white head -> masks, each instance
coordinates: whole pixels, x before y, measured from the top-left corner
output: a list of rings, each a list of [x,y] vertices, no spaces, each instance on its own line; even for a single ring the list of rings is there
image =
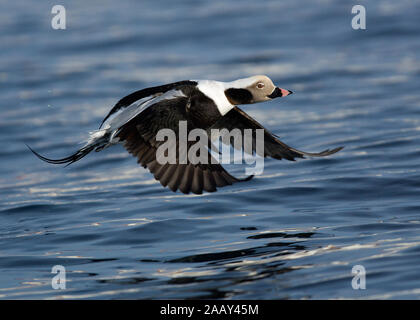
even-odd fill
[[[225,94],[227,98],[232,105],[248,104],[266,101],[279,97],[287,96],[293,92],[275,86],[270,78],[264,75],[257,75],[247,78],[241,79],[225,84],[226,86]]]

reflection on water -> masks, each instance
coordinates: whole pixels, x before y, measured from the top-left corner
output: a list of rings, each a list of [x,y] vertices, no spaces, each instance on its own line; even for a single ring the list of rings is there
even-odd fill
[[[68,30],[56,32],[50,28],[51,2],[30,6],[6,1],[7,10],[0,10],[0,106],[2,113],[0,120],[0,298],[23,299],[219,298],[223,299],[418,298],[420,294],[418,275],[420,245],[419,162],[420,95],[418,91],[420,74],[418,5],[410,1],[366,3],[368,18],[367,31],[351,30],[351,7],[343,3],[301,1],[290,3],[271,1],[260,3],[245,0],[241,5],[219,1],[205,1],[199,5],[187,1],[150,3],[101,1],[101,5],[79,1],[63,1],[68,13]],[[35,159],[23,143],[52,158],[69,155],[100,121],[119,98],[142,87],[184,79],[204,79],[230,80],[254,74],[267,74],[277,83],[294,91],[294,95],[283,100],[243,108],[289,144],[302,150],[317,151],[344,144],[345,150],[327,159],[310,159],[293,162],[266,160],[264,173],[249,182],[225,188],[217,193],[187,196],[164,189],[119,146],[90,155],[78,163],[66,168],[52,167]],[[66,266],[67,290],[52,290],[50,269],[55,265]],[[367,270],[367,290],[352,290],[352,266],[360,264]]]

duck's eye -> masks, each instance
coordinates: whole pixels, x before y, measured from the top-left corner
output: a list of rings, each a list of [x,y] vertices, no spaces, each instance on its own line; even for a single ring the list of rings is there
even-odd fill
[[[264,88],[265,84],[264,86],[264,83],[263,83],[259,82],[261,83],[257,83],[256,87],[259,89],[260,89]]]

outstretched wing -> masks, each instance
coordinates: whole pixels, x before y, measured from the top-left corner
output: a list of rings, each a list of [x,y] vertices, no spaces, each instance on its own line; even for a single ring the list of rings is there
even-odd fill
[[[138,106],[159,96],[171,90],[184,86],[192,85],[196,85],[197,83],[193,81],[187,80],[172,83],[159,86],[151,87],[136,91],[126,96],[118,101],[108,114],[103,120],[99,128],[113,115],[115,115],[117,112],[134,104]]]
[[[282,142],[273,134],[252,118],[246,113],[238,107],[235,107],[224,116],[220,119],[209,129],[209,134],[211,129],[226,129],[233,133],[234,133],[233,129],[239,129],[238,134],[241,134],[241,137],[244,137],[244,129],[252,129],[253,133],[256,129],[264,129],[264,154],[258,154],[261,156],[274,158],[279,160],[283,158],[293,161],[297,158],[304,158],[304,156],[319,157],[327,156],[335,153],[341,150],[343,147],[335,148],[331,150],[327,149],[319,153],[311,153],[298,150],[291,147]],[[258,152],[256,145],[257,141],[255,135],[253,134],[252,148],[252,152]],[[234,146],[233,142],[236,136],[232,133],[230,141],[233,146]]]
[[[173,130],[176,135],[176,150],[179,150],[179,121],[186,121],[189,129],[194,127],[186,114],[186,106],[188,102],[188,98],[179,96],[170,99],[162,100],[150,106],[138,115],[122,126],[116,136],[123,142],[127,151],[137,158],[139,164],[148,169],[163,186],[167,186],[173,191],[179,190],[184,193],[190,193],[201,194],[204,190],[210,192],[216,191],[218,187],[234,184],[233,183],[250,179],[239,179],[232,176],[218,163],[212,157],[208,150],[206,155],[207,159],[206,163],[192,164],[187,156],[186,163],[181,163],[179,156],[179,152],[177,152],[175,164],[166,163],[160,164],[157,158],[157,153],[158,147],[165,141],[157,141],[156,136],[159,130],[164,128]],[[186,144],[187,152],[195,142],[189,142]]]

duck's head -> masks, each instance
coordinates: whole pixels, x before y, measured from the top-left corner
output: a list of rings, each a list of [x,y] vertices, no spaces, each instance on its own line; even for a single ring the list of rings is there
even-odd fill
[[[292,94],[292,91],[280,88],[274,85],[271,79],[264,75],[257,75],[251,77],[237,80],[229,83],[226,87],[225,94],[227,98],[232,105],[248,104],[266,101],[270,100],[275,98],[282,97]]]

